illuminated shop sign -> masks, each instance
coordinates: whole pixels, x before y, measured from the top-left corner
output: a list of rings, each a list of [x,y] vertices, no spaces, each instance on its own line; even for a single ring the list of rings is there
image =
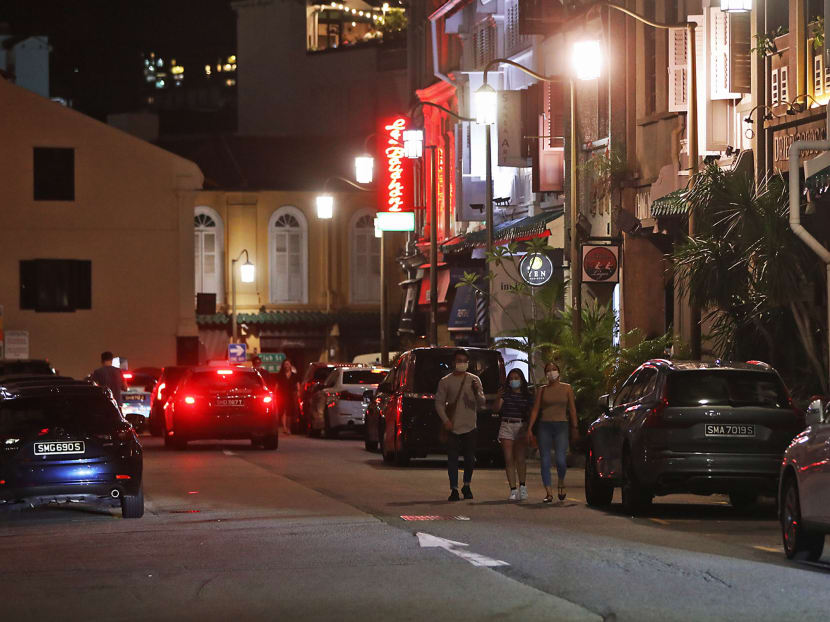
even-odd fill
[[[379,182],[378,187],[378,212],[409,212],[413,210],[412,167],[412,161],[404,157],[403,133],[407,126],[408,118],[404,116],[396,116],[382,120],[377,133],[378,141]]]

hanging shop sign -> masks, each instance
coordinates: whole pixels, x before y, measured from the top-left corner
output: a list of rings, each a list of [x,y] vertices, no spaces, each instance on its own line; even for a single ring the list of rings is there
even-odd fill
[[[406,158],[404,153],[403,132],[407,127],[408,117],[401,115],[383,119],[379,126],[377,135],[379,171],[378,198],[378,212],[400,213],[413,211],[413,189],[412,160]]]
[[[498,165],[504,167],[525,167],[529,166],[528,158],[523,154],[523,134],[522,93],[518,91],[499,91],[497,95],[498,105],[498,112],[496,129],[498,144]]]
[[[777,128],[770,124],[766,127],[773,129],[773,164],[775,172],[787,172],[789,168],[789,158],[791,145],[797,141],[820,141],[826,139],[826,120],[823,107],[821,107],[821,115],[812,116],[812,109],[804,115],[810,114],[813,120],[803,119],[781,123]],[[802,162],[818,155],[820,151],[805,151],[800,154]]]
[[[582,282],[591,283],[619,283],[619,245],[582,245]]]
[[[519,268],[520,275],[527,284],[536,287],[546,284],[551,278],[553,274],[553,264],[549,257],[541,253],[528,253],[522,258]]]

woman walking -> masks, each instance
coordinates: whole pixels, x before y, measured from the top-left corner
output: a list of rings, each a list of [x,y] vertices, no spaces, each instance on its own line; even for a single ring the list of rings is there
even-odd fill
[[[541,474],[546,493],[543,503],[553,502],[551,474],[551,448],[555,449],[555,454],[558,482],[558,497],[560,501],[566,498],[565,478],[567,466],[566,457],[569,441],[569,427],[574,436],[578,435],[577,416],[573,391],[570,385],[560,382],[560,369],[556,363],[550,362],[545,365],[547,384],[537,391],[527,433],[528,443],[531,439],[534,423],[539,419],[537,438],[541,461]]]
[[[528,496],[526,485],[526,466],[528,423],[534,402],[523,372],[516,367],[507,374],[506,387],[501,388],[494,409],[501,413],[501,424],[499,429],[498,438],[503,450],[506,472],[510,490],[508,501],[526,500]]]
[[[298,410],[297,405],[298,382],[297,373],[289,359],[285,359],[275,379],[276,388],[280,395],[281,407],[282,405],[280,418],[281,422],[282,432],[286,434],[290,434],[291,423],[296,420]]]

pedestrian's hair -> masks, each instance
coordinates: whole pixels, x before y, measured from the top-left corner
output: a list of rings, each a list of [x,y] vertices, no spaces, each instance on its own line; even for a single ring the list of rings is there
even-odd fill
[[[557,368],[555,369],[561,373],[561,369],[558,364],[554,361],[550,361],[545,364],[544,370],[546,374],[550,366]]]
[[[458,348],[454,353],[454,358],[461,356],[469,360],[469,355],[465,349],[461,348]]]
[[[101,362],[103,362],[112,361],[114,357],[112,352],[108,351],[105,351],[101,353]]]

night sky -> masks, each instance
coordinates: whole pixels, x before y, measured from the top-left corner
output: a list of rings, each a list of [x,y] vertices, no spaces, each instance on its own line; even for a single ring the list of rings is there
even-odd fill
[[[144,85],[142,74],[142,53],[153,51],[165,58],[174,57],[179,64],[196,68],[236,51],[235,13],[230,9],[230,0],[145,0],[137,1],[115,0],[1,0],[0,5],[0,23],[7,22],[12,35],[47,35],[52,45],[51,76],[52,95],[72,99],[74,108],[103,120],[107,113],[139,109]]]

